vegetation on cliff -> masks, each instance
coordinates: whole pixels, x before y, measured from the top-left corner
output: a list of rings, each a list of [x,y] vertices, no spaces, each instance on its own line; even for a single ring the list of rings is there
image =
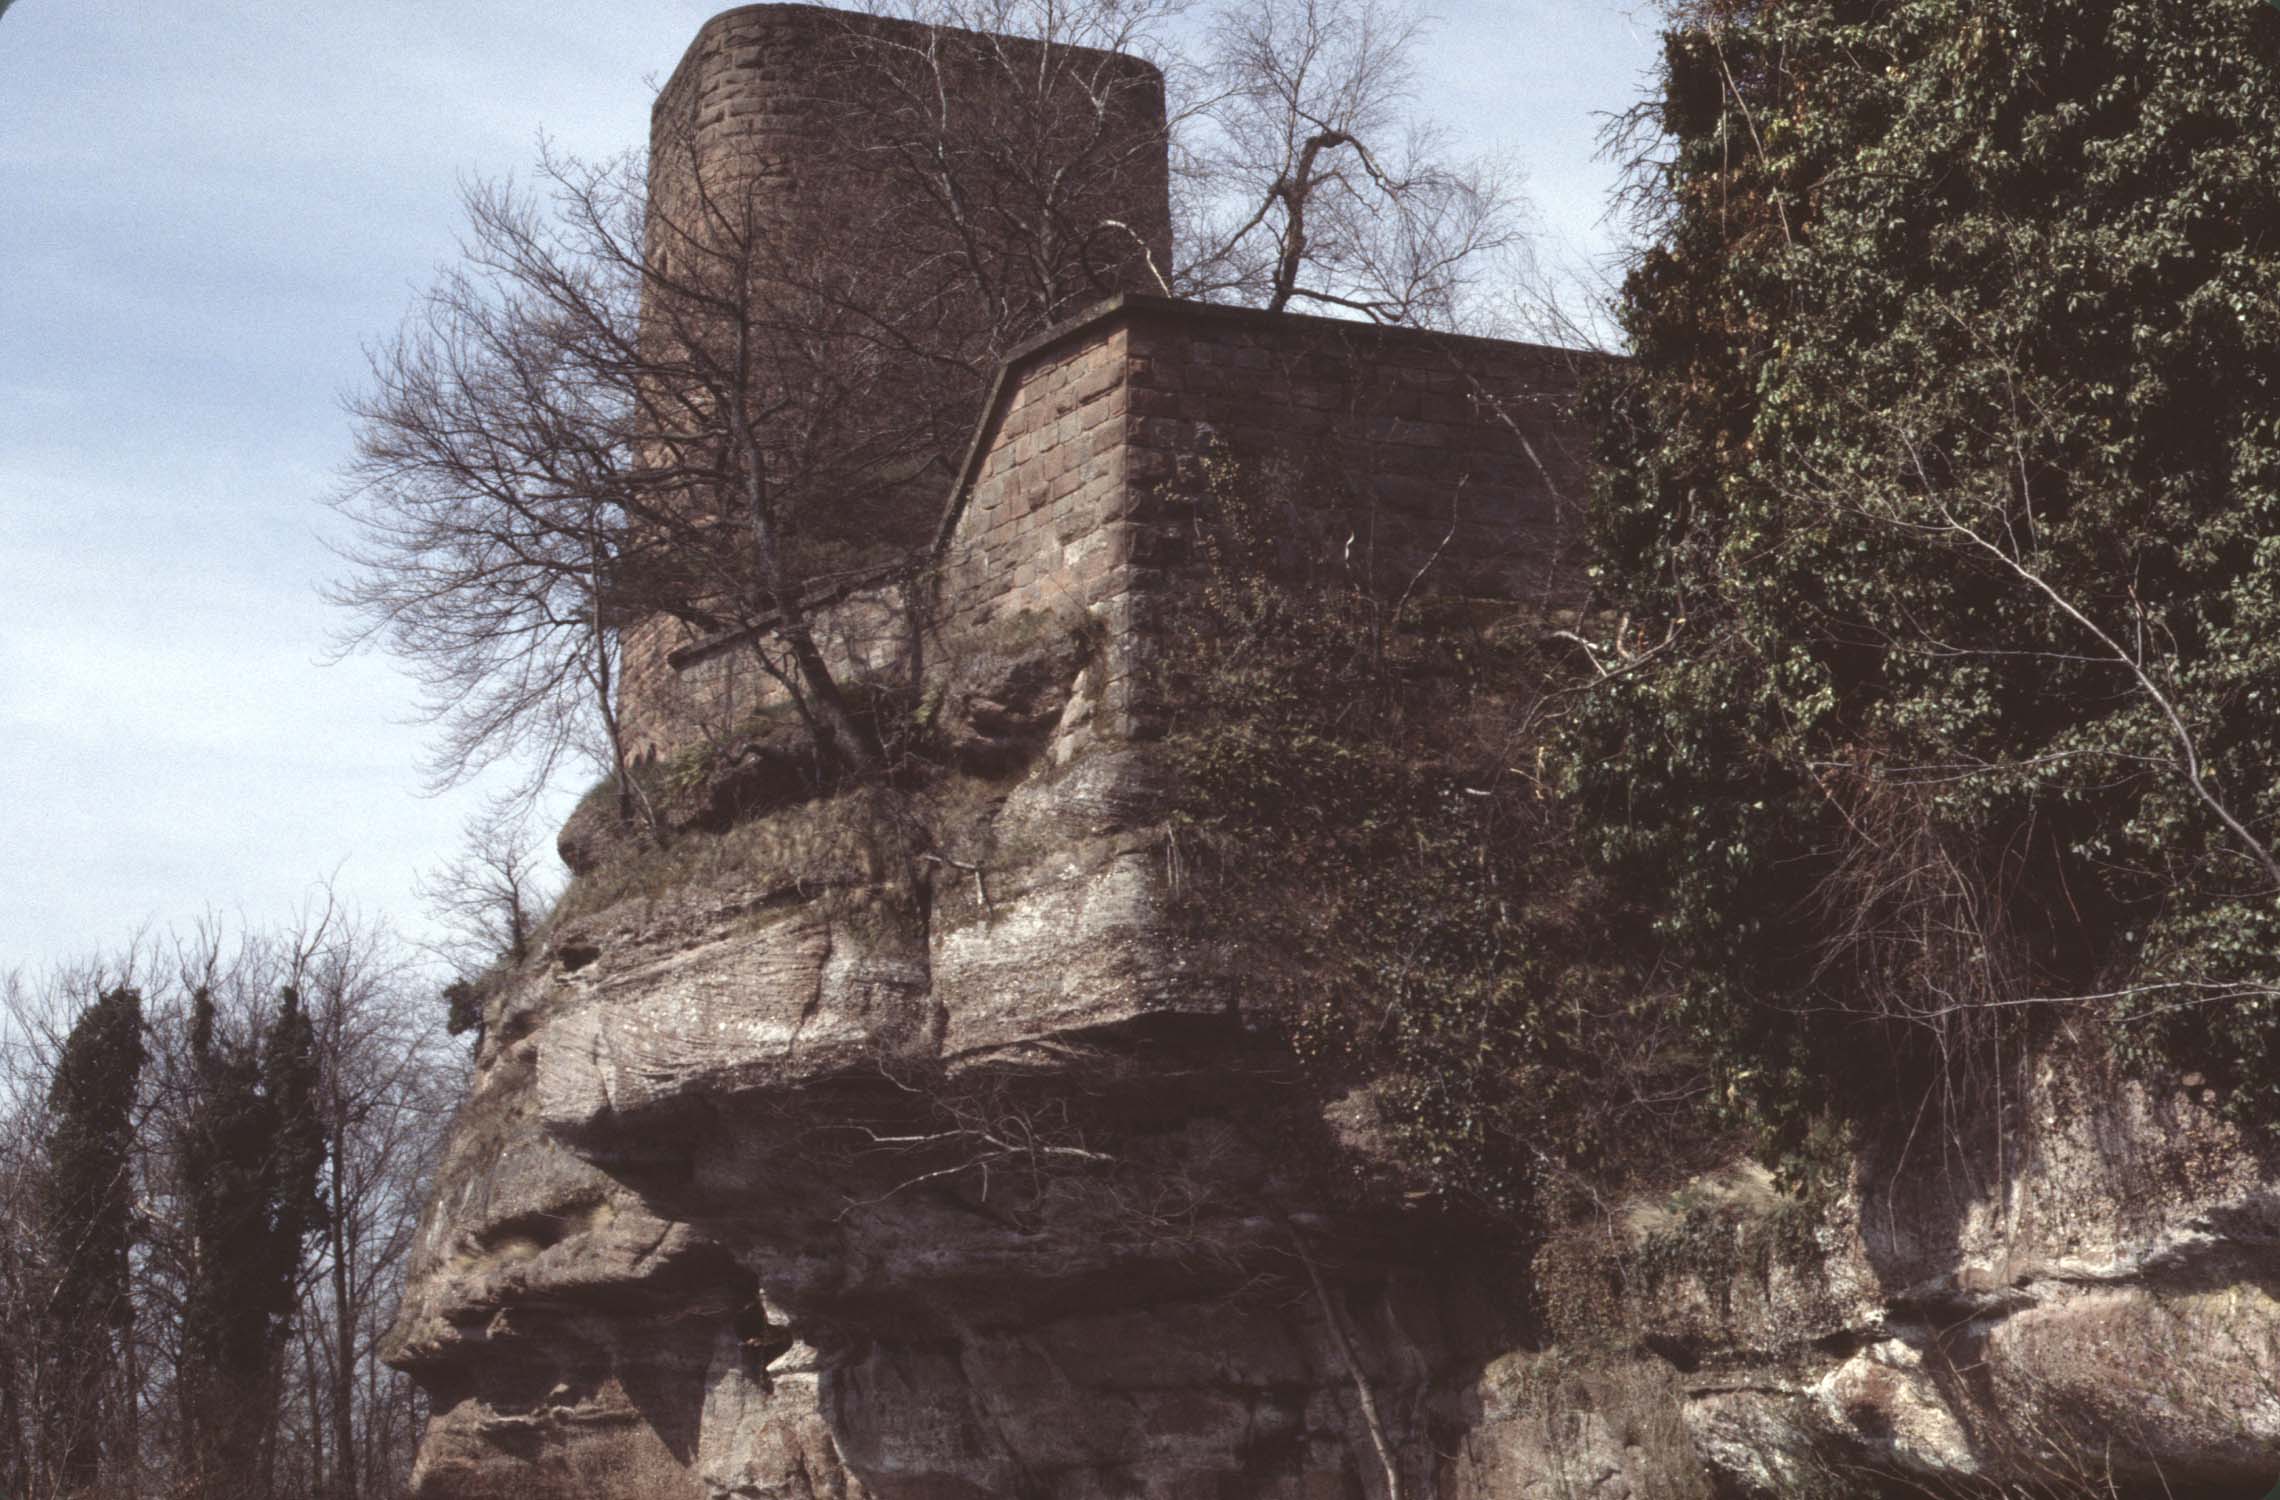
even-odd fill
[[[1620,624],[1600,647],[1609,675],[1570,723],[1561,770],[1598,869],[1652,910],[1690,1029],[1734,1100],[1795,1145],[1815,1116],[1877,1113],[1992,1072],[2041,1018],[2095,1002],[2125,1039],[2210,1071],[2242,1116],[2280,1115],[2280,557],[2280,14],[2256,0],[1779,1],[1694,7],[1680,15],[1632,184],[1651,235],[1622,298],[1636,367],[1600,398],[1599,584]]]
[[[2050,1023],[2095,1016],[2125,1056],[2207,1074],[2237,1119],[2280,1120],[2280,572],[2271,538],[2280,527],[2280,15],[2250,0],[2190,8],[2131,0],[1979,7],[1920,1],[1692,6],[1673,16],[1661,97],[1632,119],[1632,190],[1646,244],[1622,296],[1634,363],[1598,389],[1597,608],[1564,663],[1541,649],[1554,624],[1443,599],[1439,576],[1393,600],[1277,562],[1279,500],[1257,476],[1220,477],[1174,727],[1200,869],[1274,911],[1295,1037],[1336,1076],[1379,1079],[1377,1104],[1427,1182],[1505,1211],[1647,1130],[1749,1125],[1801,1186],[1856,1127],[1981,1107]]]
[[[1635,914],[1619,891],[1583,864],[1572,810],[1543,777],[1543,749],[1589,678],[1540,612],[1506,599],[1463,596],[1436,562],[1390,593],[1293,549],[1293,517],[1313,501],[1286,476],[1217,459],[1199,512],[1196,587],[1181,610],[1160,691],[1171,711],[1167,751],[1176,773],[1172,855],[1198,929],[1241,950],[1252,1003],[1279,1013],[1299,1054],[1330,1089],[1360,1089],[1416,1194],[1526,1222],[1559,1208],[1561,1189],[1633,1165],[1692,1089],[1688,1060],[1673,1055],[1626,938]]]
[[[1595,517],[1599,606],[1579,619],[1472,596],[1438,555],[1390,590],[1312,558],[1286,523],[1318,504],[1271,468],[1200,459],[1207,490],[1157,652],[1145,738],[1173,772],[1169,820],[1122,828],[1104,857],[1161,860],[1200,945],[1223,945],[1246,988],[1233,1009],[1283,1022],[1334,1131],[1366,1113],[1411,1199],[1542,1225],[1703,1127],[1746,1123],[1791,1169],[1846,1155],[1847,1130],[1977,1107],[2052,1019],[2097,1014],[2126,1055],[2206,1072],[2240,1120],[2280,1124],[2280,17],[2257,0],[1723,0],[1687,9],[1634,170],[1647,244],[1623,294],[1634,364],[1598,393],[1602,469]],[[988,826],[1017,776],[1050,786],[1066,710],[1094,711],[1098,640],[1028,619],[1034,640],[966,643],[958,687],[889,682],[795,658],[806,588],[849,561],[802,526],[877,466],[852,446],[808,470],[761,449],[804,436],[790,420],[762,433],[755,291],[793,268],[734,267],[695,314],[734,357],[664,367],[644,321],[670,269],[648,264],[645,181],[570,170],[563,239],[502,193],[476,203],[500,280],[446,283],[436,322],[397,348],[367,420],[378,545],[359,604],[449,688],[478,690],[453,752],[463,764],[534,726],[552,752],[593,708],[611,742],[616,837],[636,787],[613,717],[619,631],[637,612],[678,611],[690,628],[793,628],[772,670],[793,697],[640,783],[652,840],[541,915],[526,850],[481,836],[435,883],[478,959],[588,965],[574,924],[634,898],[743,881],[752,913],[791,896],[881,953],[994,919],[991,866],[1068,835],[1054,822],[1029,847]],[[0,1264],[0,1476],[11,1492],[61,1495],[111,1480],[180,1494],[300,1486],[351,1497],[401,1465],[417,1405],[372,1364],[379,1317],[411,1239],[411,1200],[436,1127],[429,1032],[357,933],[306,932],[226,958],[217,940],[178,955],[176,983],[140,961],[48,998],[79,1010],[70,1034],[28,1047],[0,1105],[0,1203],[25,1228]],[[916,1065],[873,1084],[904,1131],[849,1126],[836,1160],[889,1158],[873,1207],[919,1185],[1028,1167],[1028,1200],[1002,1188],[993,1212],[1027,1236],[1081,1172],[1111,1187],[1085,1207],[1092,1223],[1187,1253],[1204,1191],[1116,1194],[1177,1179],[1157,1053],[1112,1080],[1149,1100],[1114,1161],[1052,1092],[1007,1073],[960,1086]],[[1769,1283],[1820,1254],[1820,1206],[1731,1194],[1675,1205],[1613,1277],[1582,1261],[1571,1301],[1608,1298],[1618,1277]],[[1283,304],[1309,246],[1307,176],[1346,128],[1283,134],[1236,241],[1279,213],[1274,255],[1228,250],[1202,289]],[[595,425],[570,439],[549,422],[519,428],[454,381],[451,338],[528,379],[503,416]],[[587,293],[591,263],[615,265],[583,331],[530,345],[532,289]],[[705,388],[678,464],[660,464],[667,377]],[[454,1030],[479,1024],[496,979],[453,985]],[[1265,82],[1246,97],[1287,128],[1307,111]],[[1413,283],[1399,311],[1444,310],[1457,282]],[[773,375],[836,407],[850,394],[787,363]],[[833,349],[828,375],[875,378],[881,367]],[[543,511],[547,544],[499,571]],[[1314,219],[1316,256],[1361,251]],[[712,503],[744,487],[747,520],[725,525]],[[595,359],[621,384],[590,412]]]
[[[2153,1],[1817,3],[1691,5],[1673,15],[1661,97],[1637,114],[1632,189],[1645,247],[1622,296],[1634,364],[1599,391],[1598,612],[1561,622],[1448,598],[1443,568],[1394,596],[1286,565],[1272,475],[1217,474],[1192,618],[1178,626],[1171,749],[1187,789],[1175,858],[1311,951],[1282,974],[1295,1043],[1333,1078],[1361,1086],[1435,1188],[1509,1213],[1679,1120],[1752,1123],[1794,1169],[1843,1139],[1845,1123],[1966,1106],[2049,1017],[2095,1005],[2126,1049],[2210,1072],[2243,1118],[2280,1115],[2275,1078],[2279,638],[2270,534],[2280,495],[2280,435],[2268,399],[2280,352],[2277,19],[2249,0],[2182,11]]]

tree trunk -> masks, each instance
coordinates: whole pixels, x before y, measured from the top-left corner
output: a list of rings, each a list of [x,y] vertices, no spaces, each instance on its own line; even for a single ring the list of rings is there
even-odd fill
[[[26,1447],[26,1432],[23,1406],[17,1383],[17,1349],[0,1343],[0,1446],[0,1493],[25,1494],[29,1491],[31,1466]],[[13,1253],[0,1248],[0,1256],[5,1256],[9,1284],[14,1284]],[[16,1338],[23,1336],[20,1321],[14,1331]]]
[[[131,1310],[122,1335],[121,1356],[125,1382],[120,1398],[121,1440],[127,1471],[125,1486],[127,1492],[134,1493],[140,1478],[141,1451],[140,1442],[140,1399],[142,1388],[142,1376],[137,1329]]]
[[[1345,132],[1332,130],[1315,134],[1303,144],[1298,162],[1289,175],[1277,182],[1270,196],[1282,196],[1286,206],[1285,233],[1267,311],[1283,312],[1297,290],[1296,283],[1304,265],[1307,243],[1306,218],[1309,199],[1314,189],[1314,169],[1321,151],[1351,144],[1354,139]]]
[[[325,1455],[326,1439],[326,1395],[330,1384],[320,1373],[317,1345],[322,1336],[322,1329],[306,1329],[302,1338],[303,1375],[300,1383],[307,1410],[306,1417],[308,1427],[307,1478],[313,1496],[329,1496],[336,1493],[326,1479]]]
[[[738,410],[731,417],[738,446],[754,557],[777,622],[777,634],[785,641],[810,698],[814,716],[823,731],[826,751],[846,770],[864,780],[876,780],[883,770],[884,755],[875,738],[856,721],[807,621],[799,588],[784,563],[775,519],[769,503],[764,457],[748,419]]]
[[[356,1325],[352,1300],[351,1249],[343,1184],[347,1148],[344,1127],[336,1119],[330,1144],[332,1158],[328,1231],[336,1340],[331,1377],[331,1394],[335,1481],[332,1491],[342,1500],[355,1500],[359,1494],[353,1416]]]

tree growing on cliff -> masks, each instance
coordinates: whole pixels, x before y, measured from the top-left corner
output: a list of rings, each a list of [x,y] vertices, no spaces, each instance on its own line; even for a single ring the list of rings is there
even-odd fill
[[[361,617],[360,639],[380,638],[421,668],[447,728],[441,768],[455,775],[509,749],[538,749],[542,765],[569,743],[582,712],[598,716],[629,799],[614,711],[616,632],[642,619],[666,618],[699,635],[741,634],[843,768],[874,775],[882,750],[819,647],[807,614],[811,591],[909,555],[921,541],[990,369],[1011,346],[1117,285],[1112,268],[1133,259],[1132,234],[1092,221],[1159,136],[1124,128],[1159,112],[1154,75],[1103,55],[1163,7],[1120,3],[1055,11],[1044,39],[1017,57],[1000,38],[960,30],[837,24],[823,37],[809,172],[833,183],[830,242],[784,232],[744,158],[709,148],[695,115],[662,108],[653,156],[594,163],[542,154],[543,201],[501,184],[470,189],[465,263],[439,280],[396,340],[375,355],[345,505],[358,531],[339,598]]]
[[[890,502],[875,474],[898,466],[890,440],[848,425],[878,410],[880,364],[850,331],[852,317],[800,292],[749,193],[717,192],[700,171],[679,211],[648,213],[646,176],[635,158],[596,165],[545,155],[546,204],[503,184],[468,191],[469,261],[431,289],[406,333],[374,359],[372,390],[358,401],[359,451],[345,505],[358,529],[353,575],[335,596],[359,613],[364,638],[379,637],[429,675],[447,728],[443,769],[454,777],[509,749],[535,749],[544,768],[571,747],[588,715],[601,723],[628,812],[635,795],[615,714],[617,635],[628,624],[654,615],[706,634],[745,631],[764,670],[784,684],[826,748],[849,769],[868,771],[880,753],[817,644],[805,610],[837,527],[854,527]],[[823,495],[844,503],[824,526]]]
[[[1815,1113],[1871,1106],[1899,1081],[1934,1093],[2017,1054],[2023,1025],[2058,1002],[2098,1003],[2200,1060],[2248,1117],[2279,1113],[2280,578],[2269,538],[2280,528],[2280,251],[2280,16],[2257,0],[1814,3],[1687,6],[1667,42],[1663,93],[1637,183],[1653,235],[1623,303],[1638,364],[1603,403],[1602,580],[1630,629],[1672,647],[1605,684],[1570,744],[1574,776],[1610,867],[1650,896],[1688,982],[1685,1013],[1733,1091],[1794,1143]]]
[[[1311,301],[1387,320],[1447,321],[1462,299],[1465,269],[1514,238],[1503,184],[1435,166],[1401,134],[1416,25],[1388,0],[1305,0],[1229,11],[1208,84],[1168,55],[1167,71],[1212,109],[1174,107],[1182,202],[1197,207],[1166,264],[1161,224],[1130,222],[1165,144],[1161,75],[1112,53],[1163,53],[1158,26],[1184,7],[1171,0],[1093,0],[1044,7],[1006,0],[881,0],[872,14],[923,20],[919,29],[848,17],[822,65],[854,80],[813,141],[803,171],[833,184],[828,244],[783,234],[748,162],[718,159],[666,110],[651,157],[595,164],[542,154],[537,197],[504,184],[469,190],[466,252],[374,359],[344,497],[352,572],[335,595],[357,615],[356,642],[378,641],[415,664],[445,730],[437,765],[447,780],[518,749],[547,769],[594,722],[628,807],[635,796],[616,712],[619,634],[642,620],[667,619],[693,635],[740,637],[844,770],[871,777],[885,760],[877,735],[817,643],[809,602],[820,591],[911,562],[926,542],[993,368],[1013,347],[1117,287],[1136,284],[1280,307]]]
[[[622,498],[635,462],[618,384],[596,381],[575,331],[547,313],[548,286],[533,266],[529,206],[505,194],[470,195],[468,263],[443,275],[389,346],[373,355],[371,387],[354,403],[359,445],[339,503],[355,524],[343,552],[353,571],[333,595],[357,616],[347,647],[380,640],[411,666],[425,692],[424,710],[442,729],[430,769],[439,786],[457,782],[506,757],[522,756],[539,784],[599,726],[611,766],[623,770],[615,667],[620,616],[610,605],[623,533]],[[612,300],[626,290],[598,276],[580,295],[622,321],[635,314]]]
[[[417,890],[443,934],[427,946],[454,974],[444,993],[449,1012],[448,1028],[454,1035],[480,1027],[480,1004],[474,980],[497,963],[518,967],[530,956],[537,931],[556,892],[542,873],[543,857],[524,820],[510,807],[493,806],[467,823],[458,853],[419,878]]]

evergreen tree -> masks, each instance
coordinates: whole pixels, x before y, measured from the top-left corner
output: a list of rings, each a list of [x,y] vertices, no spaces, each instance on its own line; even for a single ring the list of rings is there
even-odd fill
[[[296,989],[286,988],[273,1021],[252,1039],[217,1038],[215,1005],[205,990],[193,999],[191,1046],[195,1093],[180,1146],[193,1262],[183,1312],[184,1381],[191,1484],[197,1495],[233,1490],[261,1469],[275,1404],[275,1384],[307,1238],[324,1224],[317,1180],[323,1154],[322,1124],[314,1105],[318,1067],[312,1030]]]
[[[42,1207],[43,1248],[52,1280],[44,1311],[43,1346],[53,1354],[43,1413],[47,1465],[64,1493],[86,1489],[98,1480],[105,1442],[120,1395],[114,1376],[134,1316],[129,1286],[137,1086],[145,1059],[140,992],[124,985],[105,993],[79,1016],[62,1050],[49,1092],[51,1116]]]
[[[1794,1142],[1812,1118],[1953,1085],[2052,1008],[2022,1002],[2101,995],[2133,1044],[2157,1039],[2217,1073],[2246,1117],[2280,1112],[2280,486],[2280,11],[2255,0],[1735,0],[1687,11],[1669,34],[1658,127],[1668,152],[1639,171],[1656,235],[1625,289],[1634,375],[1602,395],[1601,580],[1635,659],[1594,694],[1568,749],[1599,857],[1660,912],[1697,1035],[1741,1100]]]

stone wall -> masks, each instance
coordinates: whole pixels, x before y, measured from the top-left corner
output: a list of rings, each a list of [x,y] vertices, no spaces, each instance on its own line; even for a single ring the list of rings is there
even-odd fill
[[[1103,704],[1121,733],[1132,729],[1131,670],[1154,627],[1148,606],[1188,557],[1196,512],[1217,484],[1234,485],[1278,520],[1286,561],[1330,581],[1350,581],[1392,596],[1423,574],[1433,589],[1530,600],[1551,613],[1578,607],[1584,592],[1579,541],[1585,439],[1573,409],[1580,380],[1597,361],[1573,351],[1130,295],[1116,299],[1020,354],[1003,373],[945,523],[935,615],[949,643],[1013,614],[1087,612],[1104,625],[1109,674]]]
[[[733,733],[743,715],[789,702],[787,690],[763,666],[748,634],[739,633],[703,640],[670,620],[653,619],[629,634],[623,653],[626,664],[621,696],[621,723],[631,758],[637,763],[663,758],[686,746],[720,742]],[[901,670],[908,661],[913,627],[908,589],[899,578],[883,578],[873,584],[825,595],[810,611],[811,627],[836,675],[845,682]]]
[[[1301,1067],[1286,1047],[1283,977],[1194,921],[1197,900],[1243,898],[1196,882],[1173,759],[1134,688],[1159,623],[1180,604],[1203,508],[1233,494],[1269,505],[1290,567],[1396,594],[1412,584],[1529,600],[1550,619],[1581,604],[1579,381],[1593,361],[1562,351],[1123,296],[1011,352],[978,409],[918,586],[875,581],[814,603],[827,654],[850,676],[905,668],[917,625],[964,773],[930,788],[850,788],[775,802],[663,851],[605,850],[528,959],[488,981],[473,1083],[441,1161],[384,1356],[419,1379],[433,1412],[410,1491],[421,1500],[1400,1500],[1695,1500],[1886,1494],[2101,1494],[2118,1500],[2262,1494],[2280,1446],[2280,1179],[2271,1147],[2226,1125],[2202,1080],[2123,1077],[2091,1047],[2054,1041],[2017,1060],[1985,1128],[1857,1158],[1819,1200],[1798,1201],[1717,1144],[1534,1244],[1404,1194],[1371,1092]],[[627,643],[627,717],[652,754],[716,732],[768,695],[744,640],[691,641],[650,625]]]
[[[1585,589],[1579,551],[1585,439],[1574,409],[1579,382],[1599,361],[1573,351],[1124,294],[1020,349],[999,372],[949,500],[915,626],[892,587],[859,590],[815,613],[834,660],[856,673],[896,670],[914,628],[923,627],[933,653],[954,653],[976,632],[1024,614],[1097,618],[1109,647],[1103,708],[1128,729],[1134,644],[1148,634],[1147,603],[1186,558],[1197,505],[1208,503],[1214,468],[1277,509],[1292,563],[1395,594],[1422,575],[1432,589],[1529,600],[1550,614],[1580,606]],[[777,698],[739,637],[627,651],[628,738],[644,753],[668,753]]]
[[[1127,55],[940,28],[804,4],[758,4],[725,11],[703,25],[653,106],[648,191],[651,264],[719,293],[722,276],[742,278],[756,304],[802,306],[791,321],[801,334],[831,321],[807,308],[856,301],[887,324],[927,328],[928,358],[839,331],[850,346],[828,357],[872,370],[865,395],[830,404],[831,433],[819,446],[858,479],[804,476],[821,494],[870,496],[849,536],[831,539],[849,565],[923,544],[939,479],[927,480],[914,505],[909,482],[876,483],[877,472],[948,468],[974,421],[981,383],[959,365],[987,372],[1001,351],[998,340],[1064,317],[1106,289],[1148,287],[1171,251],[1163,80],[1152,64]],[[954,153],[959,186],[977,199],[1024,205],[1044,159],[1056,184],[1051,213],[1064,245],[1039,307],[983,307],[974,284],[1006,279],[962,260],[1006,253],[952,232],[925,178],[934,144]],[[626,632],[623,667],[630,739],[637,753],[661,754],[694,734],[670,656],[701,644],[685,627],[654,619]],[[702,651],[694,703],[712,706],[743,692],[753,669]],[[645,311],[645,336],[660,350],[675,335],[653,305]],[[731,267],[710,258],[725,237],[744,258]],[[794,390],[811,386],[800,369],[777,371]],[[733,216],[748,205],[753,214],[748,241]],[[805,337],[784,342],[813,353]]]
[[[843,210],[867,184],[849,181],[843,170],[848,153],[878,146],[879,122],[912,77],[900,65],[918,59],[930,84],[938,73],[952,94],[939,107],[983,124],[994,90],[982,67],[997,59],[1028,70],[1046,56],[1039,44],[1009,37],[983,36],[803,3],[743,5],[715,15],[702,26],[652,107],[652,192],[677,205],[699,171],[713,184],[743,186],[784,236],[826,251]],[[1105,100],[1110,116],[1096,125],[1107,146],[1091,194],[1098,203],[1071,203],[1072,213],[1094,211],[1129,224],[1160,265],[1168,260],[1170,235],[1162,79],[1142,59],[1083,48],[1059,47],[1050,64],[1066,73],[1072,111]],[[1136,247],[1110,257],[1109,283],[1122,284]]]
[[[1210,488],[1206,462],[1225,462],[1282,511],[1296,558],[1394,589],[1432,560],[1435,587],[1534,600],[1555,611],[1581,602],[1578,522],[1584,482],[1584,436],[1573,410],[1579,382],[1600,361],[1574,351],[1131,295],[1115,299],[1018,355],[1001,378],[946,524],[942,614],[957,623],[1016,611],[1109,605],[1177,558],[1190,512]]]

